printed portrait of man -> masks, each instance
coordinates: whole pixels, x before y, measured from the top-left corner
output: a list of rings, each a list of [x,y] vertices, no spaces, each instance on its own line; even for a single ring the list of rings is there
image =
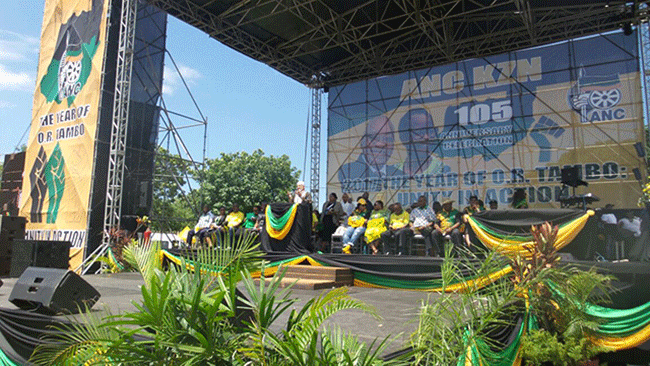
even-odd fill
[[[433,119],[427,110],[423,108],[415,108],[410,110],[400,119],[399,128],[399,132],[400,140],[404,146],[407,152],[407,156],[401,168],[404,175],[411,176],[418,174],[426,174],[438,172],[442,166],[441,160],[432,155],[433,150],[439,147],[440,141],[437,129],[435,128]]]
[[[389,118],[384,115],[380,115],[368,121],[366,125],[365,133],[361,139],[360,143],[361,153],[356,161],[351,162],[342,166],[338,173],[339,179],[341,183],[343,192],[381,191],[386,183],[385,178],[395,174],[395,167],[386,165],[392,155],[394,146],[394,132],[392,124]]]

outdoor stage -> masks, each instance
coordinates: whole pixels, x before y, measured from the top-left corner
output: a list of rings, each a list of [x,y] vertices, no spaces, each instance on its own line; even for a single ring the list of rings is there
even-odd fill
[[[439,297],[441,293],[423,290],[386,288],[375,288],[353,286],[348,289],[351,297],[374,307],[382,318],[376,319],[369,315],[356,310],[343,311],[333,316],[326,324],[333,324],[358,336],[359,340],[367,343],[390,336],[398,336],[387,348],[386,353],[394,352],[402,349],[407,345],[409,335],[416,330],[419,309],[422,302]],[[86,275],[82,277],[101,294],[101,298],[92,309],[93,314],[100,315],[111,313],[116,314],[136,310],[132,303],[141,300],[140,286],[144,283],[139,273],[117,273],[113,274]],[[647,286],[650,275],[650,263],[640,262],[602,262],[574,261],[569,263],[584,268],[595,267],[602,272],[610,274],[622,280],[617,286],[623,292],[613,295],[614,302],[613,307],[624,308],[637,305],[650,300],[650,290]],[[402,257],[334,254],[308,255],[311,260],[326,263],[343,263],[354,269],[356,275],[361,270],[379,265],[398,273],[410,272],[414,274],[419,273],[423,277],[434,278],[438,275],[442,258]],[[6,340],[10,339],[5,331],[9,328],[19,329],[3,314],[4,310],[18,310],[8,299],[18,278],[3,278],[4,283],[0,289],[0,329]],[[292,290],[292,297],[299,300],[292,308],[298,308],[322,291]],[[79,315],[73,316],[54,316],[53,320],[80,319]],[[276,322],[278,329],[287,321],[288,311]],[[270,254],[267,259],[272,261],[292,254]],[[38,315],[28,312],[22,312],[28,319],[33,316],[36,321]],[[645,351],[637,349],[626,353],[640,353],[645,356]],[[303,265],[309,265],[309,260],[303,258]],[[6,351],[6,344],[2,344],[2,349]],[[27,327],[35,326],[27,322]],[[637,348],[645,349],[645,345]]]

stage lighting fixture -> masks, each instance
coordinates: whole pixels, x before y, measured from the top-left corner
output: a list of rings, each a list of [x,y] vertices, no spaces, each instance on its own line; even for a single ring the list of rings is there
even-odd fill
[[[624,35],[629,36],[633,34],[633,31],[632,24],[628,22],[623,25],[623,31]]]
[[[638,157],[642,157],[641,158],[645,157],[645,153],[643,145],[641,142],[638,142],[634,144],[634,147],[637,153]]]
[[[635,175],[636,180],[641,181],[642,179],[642,177],[641,172],[639,168],[634,168],[633,171],[634,177]]]

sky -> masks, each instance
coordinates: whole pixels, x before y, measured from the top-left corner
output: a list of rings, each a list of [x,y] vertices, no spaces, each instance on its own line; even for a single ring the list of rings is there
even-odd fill
[[[188,84],[201,112],[208,120],[206,157],[217,158],[223,153],[245,152],[250,153],[260,148],[267,155],[288,155],[293,166],[302,171],[300,176],[310,190],[310,151],[305,156],[305,143],[311,98],[310,89],[282,74],[227,47],[198,30],[172,17],[168,17],[167,49]],[[28,142],[33,96],[36,83],[37,67],[44,1],[40,0],[0,1],[0,137],[0,153],[3,157]],[[163,99],[168,110],[199,119],[200,115],[176,72],[171,60],[167,58],[165,62],[165,81],[163,89]],[[184,130],[181,137],[194,158],[200,160],[203,153],[203,129],[195,127]],[[326,182],[326,122],[321,131],[321,145],[320,202],[323,202]],[[322,101],[323,123],[326,119],[326,95]],[[181,118],[173,118],[175,124],[188,124]]]

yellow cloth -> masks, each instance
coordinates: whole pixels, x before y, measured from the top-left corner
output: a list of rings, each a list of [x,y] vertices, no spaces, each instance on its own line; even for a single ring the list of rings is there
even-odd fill
[[[387,230],[386,222],[386,218],[382,213],[376,217],[371,216],[370,220],[368,222],[366,230],[364,234],[367,243],[371,243],[376,240],[380,238],[381,233]]]
[[[359,212],[360,211],[355,210],[352,215],[348,218],[348,224],[350,227],[357,228],[363,226],[366,220],[363,216],[363,213]]]
[[[228,228],[229,227],[235,227],[239,225],[243,222],[244,218],[245,217],[243,212],[239,211],[240,212],[232,212],[228,214],[225,220],[226,220]]]
[[[398,215],[394,213],[390,215],[390,220],[389,222],[391,227],[395,229],[399,229],[404,227],[408,225],[410,220],[410,216],[408,212],[406,211],[402,211],[402,213]]]

